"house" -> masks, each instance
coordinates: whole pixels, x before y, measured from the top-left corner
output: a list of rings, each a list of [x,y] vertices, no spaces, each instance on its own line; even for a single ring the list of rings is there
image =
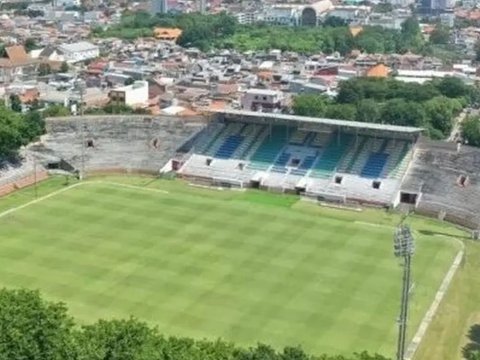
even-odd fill
[[[38,59],[32,59],[26,52],[24,47],[20,45],[5,47],[5,56],[0,59],[0,82],[10,82],[16,79],[30,76],[36,73],[39,63],[40,63]]]
[[[75,43],[59,45],[58,50],[64,55],[64,60],[70,63],[74,63],[92,59],[99,57],[99,47],[91,43],[84,41]]]
[[[133,84],[113,89],[110,91],[109,96],[111,102],[117,104],[122,104],[130,106],[143,106],[147,104],[149,99],[149,86],[147,81],[135,81]]]
[[[390,70],[388,67],[383,64],[380,63],[366,70],[365,75],[367,77],[384,78],[388,77]]]
[[[182,34],[182,30],[178,28],[164,28],[158,27],[154,29],[154,34],[155,38],[159,40],[166,41],[176,42],[181,35]]]
[[[48,46],[43,49],[42,49],[38,55],[38,58],[45,60],[57,62],[61,62],[65,61],[65,59],[63,53],[57,48],[52,46]]]
[[[251,111],[272,112],[282,107],[283,98],[283,93],[279,91],[267,89],[248,89],[242,97],[241,102],[242,109]]]

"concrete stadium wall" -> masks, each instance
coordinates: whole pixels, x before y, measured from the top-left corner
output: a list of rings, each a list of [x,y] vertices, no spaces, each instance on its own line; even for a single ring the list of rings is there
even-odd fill
[[[203,129],[208,121],[206,117],[201,116],[185,117],[163,116],[127,115],[94,116],[49,118],[46,121],[47,134],[41,138],[41,142],[30,146],[30,151],[40,159],[50,159],[55,158],[64,160],[78,169],[84,168],[86,172],[105,170],[111,173],[115,168],[122,172],[132,172],[138,170],[145,172],[157,173],[170,158],[174,157],[177,150],[184,142]]]
[[[36,173],[38,174],[31,173],[21,178],[11,182],[0,186],[0,197],[7,195],[15,191],[35,184],[35,182],[39,182],[48,178],[48,173],[43,170]]]
[[[462,146],[459,150],[455,144],[437,141],[423,140],[418,143],[414,157],[402,185],[401,191],[406,192],[422,194],[414,211],[426,216],[438,217],[440,213],[445,213],[444,220],[469,228],[478,228],[480,221],[480,215],[478,211],[480,204],[480,149],[468,146]],[[458,184],[461,176],[469,178],[465,185]]]

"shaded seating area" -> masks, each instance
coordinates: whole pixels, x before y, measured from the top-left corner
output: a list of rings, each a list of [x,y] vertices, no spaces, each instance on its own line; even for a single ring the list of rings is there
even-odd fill
[[[332,134],[330,141],[324,152],[322,154],[320,158],[316,163],[311,171],[310,176],[320,178],[326,178],[330,177],[335,170],[342,157],[350,145],[353,136],[349,134],[343,134],[339,136],[336,134]]]
[[[249,168],[261,170],[267,169],[275,160],[286,144],[287,142],[288,130],[286,126],[273,126],[272,130],[270,135],[266,137],[262,143],[253,155],[250,160]]]
[[[240,145],[244,139],[244,137],[240,135],[229,135],[220,147],[215,154],[215,157],[223,159],[227,159],[231,157]]]
[[[372,153],[368,158],[366,163],[363,168],[361,172],[361,177],[372,178],[376,178],[380,176],[387,162],[389,155],[385,153]]]

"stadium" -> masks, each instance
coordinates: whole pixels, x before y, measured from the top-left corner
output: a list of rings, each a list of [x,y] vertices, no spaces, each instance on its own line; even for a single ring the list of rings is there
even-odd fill
[[[213,339],[220,338],[248,345],[263,342],[277,346],[300,345],[313,353],[347,354],[363,350],[394,356],[402,269],[393,255],[392,234],[403,213],[416,213],[405,220],[414,228],[417,249],[412,270],[415,278],[409,322],[408,359],[414,357],[464,255],[463,244],[455,239],[478,234],[479,175],[480,151],[474,148],[424,139],[421,128],[404,127],[231,110],[189,117],[113,116],[91,116],[47,119],[47,134],[24,150],[24,161],[0,169],[0,195],[10,194],[0,204],[0,252],[2,285],[40,288],[50,298],[67,302],[75,315],[86,322],[102,317],[126,317],[131,315],[153,322],[163,333]]]

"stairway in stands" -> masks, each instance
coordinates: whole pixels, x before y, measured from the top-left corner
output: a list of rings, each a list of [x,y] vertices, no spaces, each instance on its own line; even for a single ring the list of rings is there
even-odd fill
[[[337,133],[333,133],[330,138],[329,143],[311,170],[309,175],[310,177],[328,179],[334,172],[347,149],[350,145],[352,141],[353,137],[351,134],[342,134],[338,137]]]
[[[258,170],[267,170],[275,161],[277,157],[280,153],[287,143],[288,139],[288,130],[286,126],[277,125],[272,127],[271,136],[267,135],[261,144],[255,152],[250,159],[250,163],[248,166],[249,169]]]

